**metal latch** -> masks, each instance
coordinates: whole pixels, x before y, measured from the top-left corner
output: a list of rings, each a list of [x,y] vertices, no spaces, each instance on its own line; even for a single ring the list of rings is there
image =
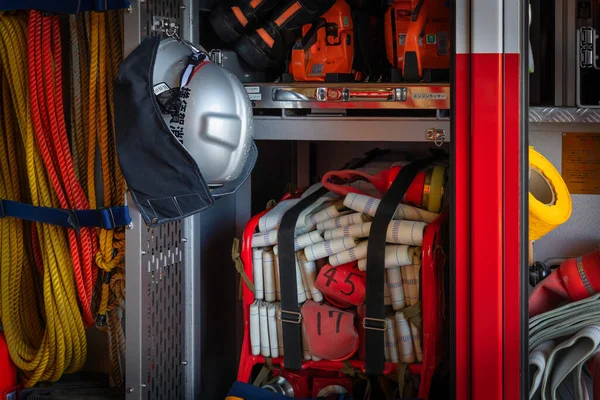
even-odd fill
[[[212,62],[218,65],[222,66],[223,56],[223,54],[221,50],[219,49],[214,49],[209,52],[209,57]]]
[[[175,18],[164,17],[160,16],[153,16],[152,31],[157,32],[166,33],[169,37],[179,33],[180,27]]]
[[[591,27],[583,27],[578,31],[579,55],[579,64],[581,68],[589,68],[594,67],[596,59],[595,52],[596,30]]]
[[[444,143],[446,136],[445,131],[444,129],[432,128],[431,128],[426,131],[426,136],[425,134],[426,139],[432,141],[439,147]]]

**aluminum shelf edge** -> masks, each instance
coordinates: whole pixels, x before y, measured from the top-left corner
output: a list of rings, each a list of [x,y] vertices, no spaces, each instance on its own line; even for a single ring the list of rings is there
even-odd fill
[[[316,117],[296,118],[254,117],[254,138],[258,140],[298,140],[321,141],[380,141],[403,142],[434,142],[427,138],[427,131],[431,129],[443,130],[445,134],[445,143],[450,141],[450,121],[435,119],[370,118],[338,118]]]
[[[552,107],[553,108],[535,107],[530,107],[529,112],[529,123],[600,123],[600,109],[582,108]]]

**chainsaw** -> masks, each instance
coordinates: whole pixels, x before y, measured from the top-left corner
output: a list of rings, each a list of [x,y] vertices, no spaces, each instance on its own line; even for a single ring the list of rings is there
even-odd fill
[[[345,0],[337,0],[333,7],[311,24],[304,25],[302,29],[302,36],[298,39],[293,47],[289,70],[295,80],[300,82],[311,81],[326,81],[331,82],[350,81],[354,80],[352,73],[352,67],[354,55],[354,30],[351,9]]]
[[[450,10],[446,0],[394,0],[389,6],[385,16],[386,55],[393,68],[401,71],[404,80],[408,82],[418,82],[422,80],[428,82],[449,80],[450,52],[449,36],[450,32]]]

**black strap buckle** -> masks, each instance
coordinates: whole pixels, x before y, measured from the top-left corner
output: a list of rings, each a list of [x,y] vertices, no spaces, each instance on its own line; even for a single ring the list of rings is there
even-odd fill
[[[282,322],[292,323],[293,324],[300,324],[302,320],[302,314],[299,312],[295,312],[291,311],[281,310],[281,314],[280,318]]]
[[[79,219],[75,210],[66,210],[68,214],[67,221],[72,229],[74,229],[78,234],[80,231],[80,224]]]
[[[380,331],[386,331],[387,329],[387,320],[383,319],[376,318],[364,317],[362,323],[363,328],[371,330]],[[382,325],[377,325],[380,324]]]
[[[116,224],[113,212],[111,208],[109,207],[102,207],[97,209],[100,214],[100,222],[102,229],[106,230],[110,230],[115,229],[116,225]],[[110,224],[107,226],[103,217],[104,212],[108,212],[107,213],[110,219]]]

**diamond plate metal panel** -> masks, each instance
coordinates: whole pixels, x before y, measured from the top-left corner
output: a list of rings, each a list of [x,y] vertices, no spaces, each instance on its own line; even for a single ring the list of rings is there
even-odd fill
[[[529,111],[529,122],[536,123],[600,123],[600,109],[578,108],[545,108],[531,107]]]

